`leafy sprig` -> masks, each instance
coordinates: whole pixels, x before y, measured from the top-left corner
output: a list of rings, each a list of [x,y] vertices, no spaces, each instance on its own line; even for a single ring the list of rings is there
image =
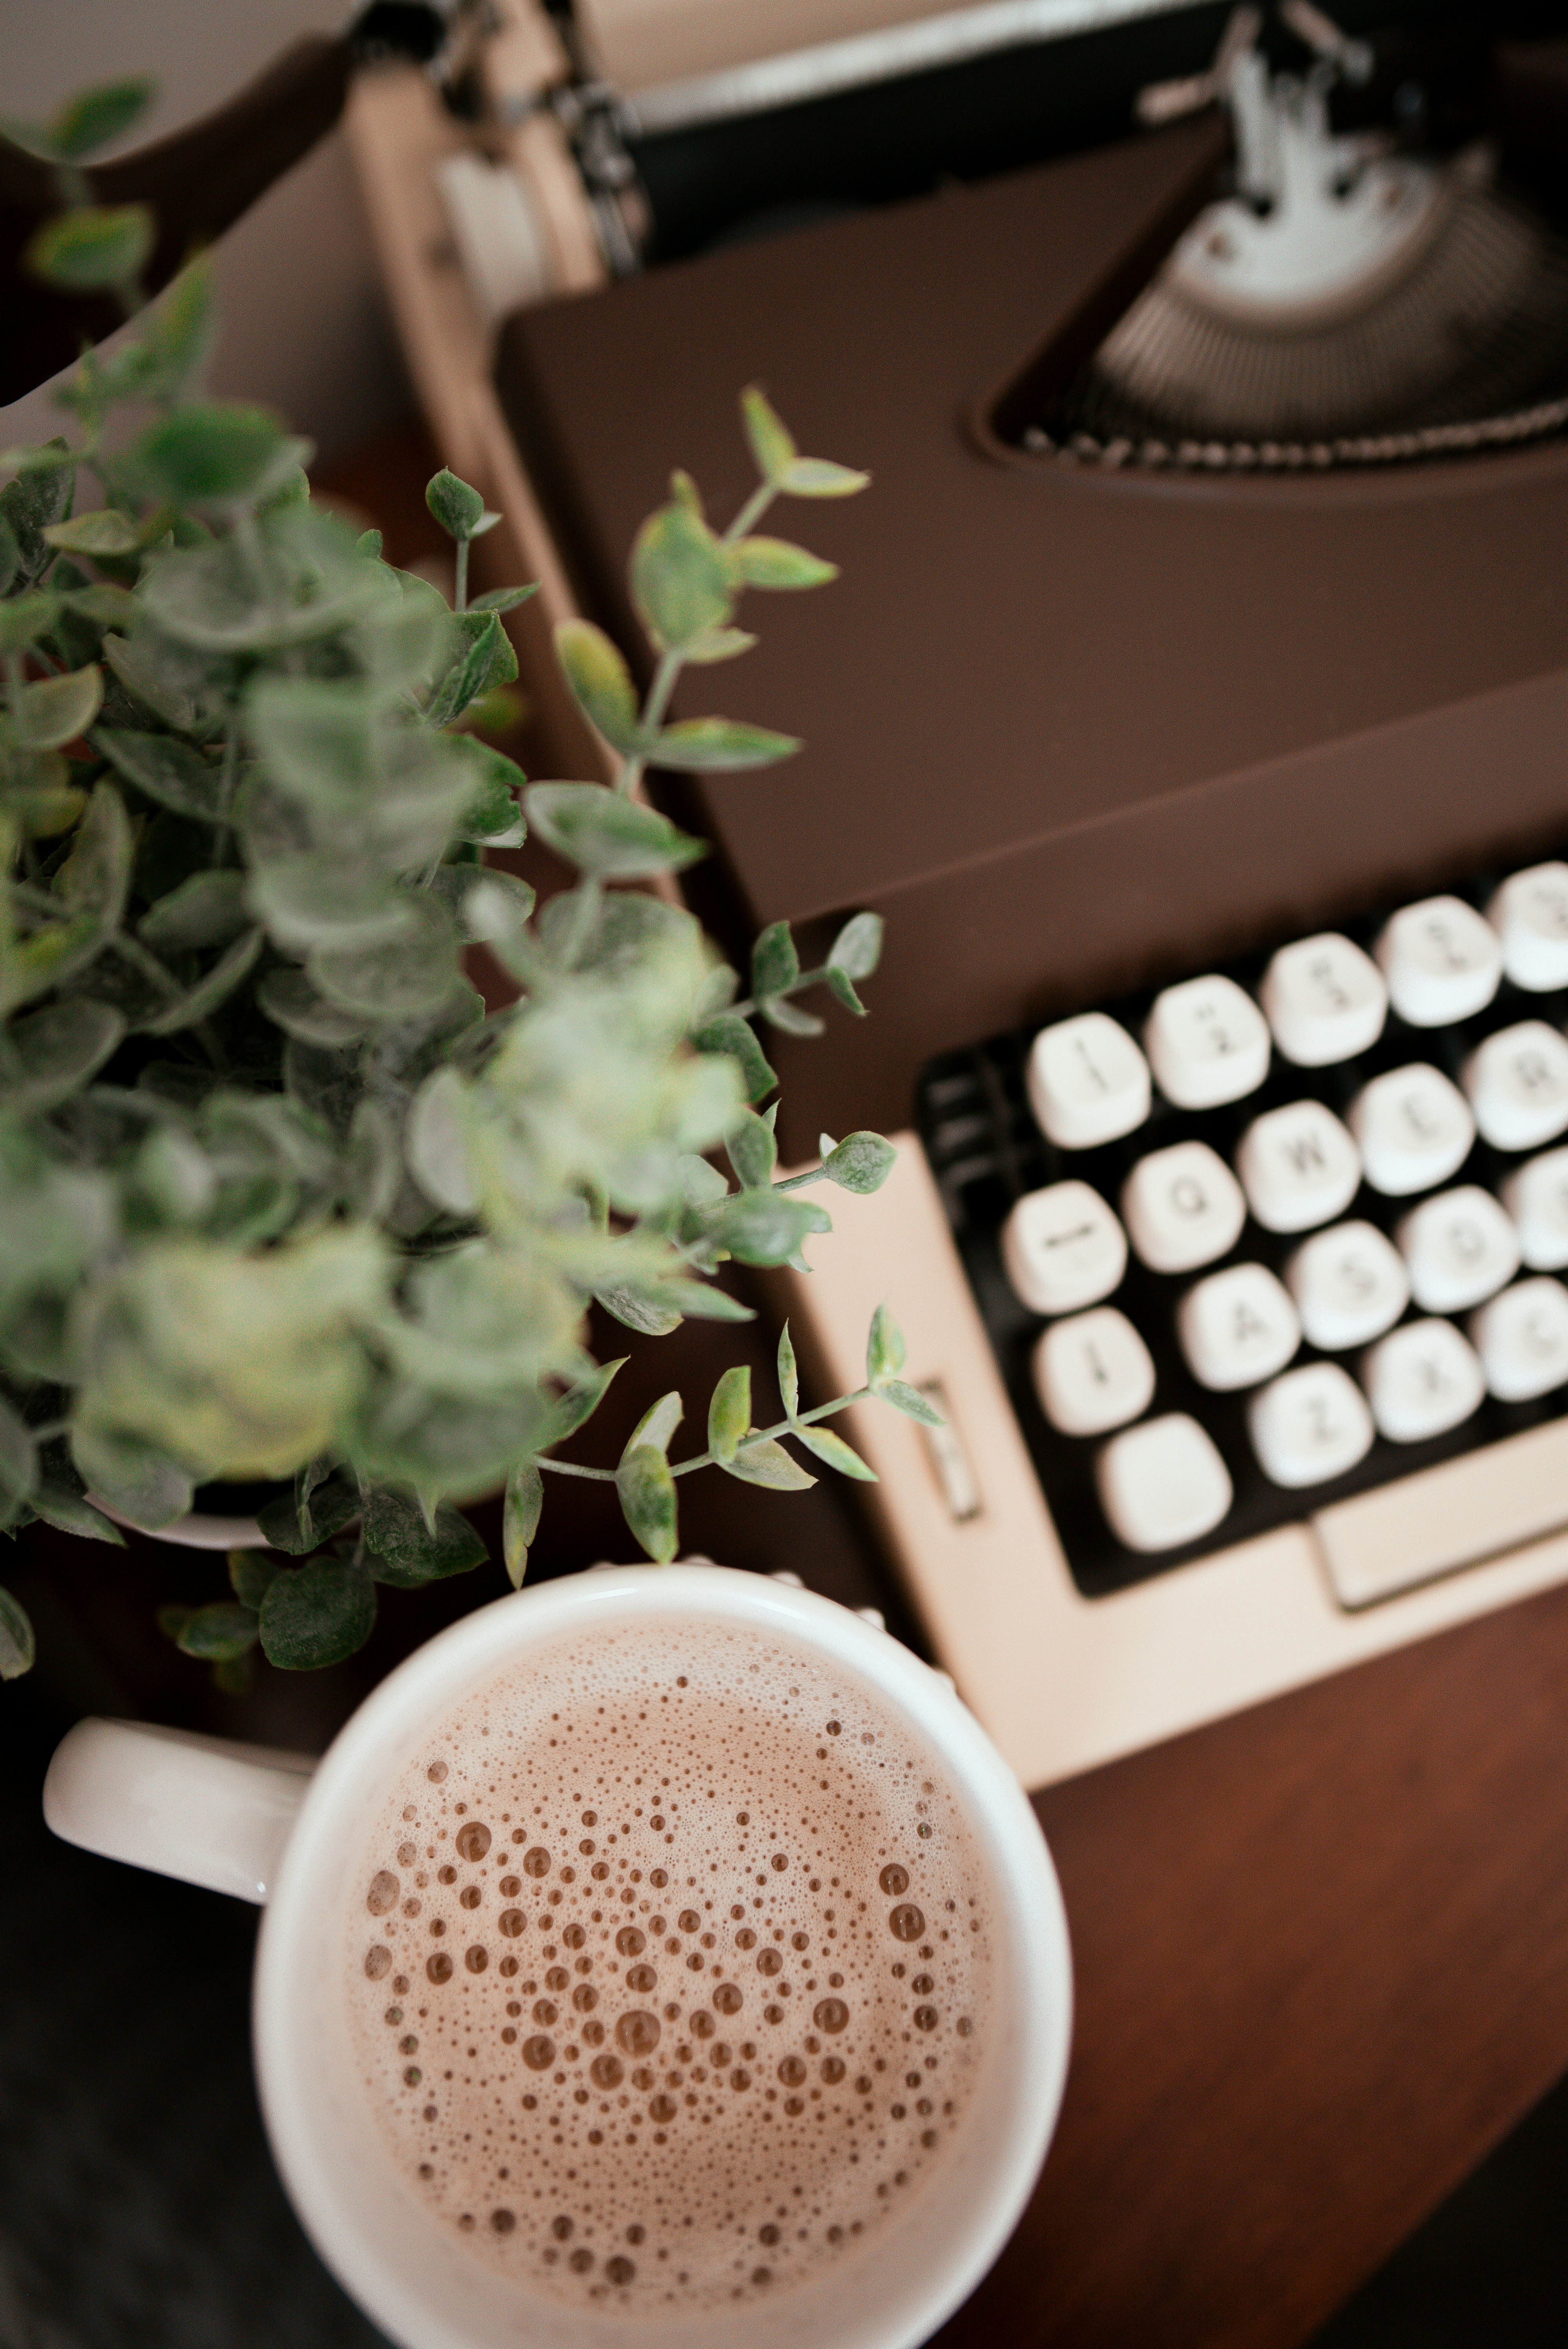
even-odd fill
[[[640,886],[706,853],[643,796],[650,766],[725,772],[789,755],[794,740],[725,717],[669,719],[678,676],[744,654],[743,595],[823,585],[834,567],[757,527],[775,498],[850,495],[865,477],[800,454],[759,390],[741,399],[758,485],[721,533],[684,474],[633,547],[632,592],[650,636],[652,682],[640,703],[623,652],[587,622],[559,631],[559,657],[582,709],[620,754],[614,783],[534,782],[469,730],[517,675],[502,617],[531,588],[468,595],[469,548],[496,520],[478,491],[443,471],[427,501],[456,546],[455,605],[310,501],[304,444],[263,409],[203,398],[199,377],[213,335],[211,274],[200,261],[178,277],[117,351],[86,357],[61,395],[77,436],[0,456],[0,830],[9,871],[0,911],[0,1523],[12,1533],[33,1518],[107,1542],[178,1518],[200,1481],[225,1475],[288,1480],[261,1522],[272,1551],[235,1554],[229,1597],[164,1615],[170,1635],[236,1686],[258,1652],[287,1670],[335,1661],[369,1636],[378,1593],[472,1569],[484,1552],[457,1505],[503,1482],[505,1570],[522,1580],[549,1473],[614,1480],[631,1531],[655,1559],[676,1554],[678,1480],[704,1467],[782,1491],[811,1482],[801,1455],[855,1477],[872,1473],[824,1421],[872,1395],[928,1418],[886,1317],[877,1319],[862,1388],[802,1413],[788,1330],[779,1350],[781,1419],[753,1427],[748,1371],[727,1371],[708,1405],[706,1450],[670,1459],[684,1405],[668,1394],[634,1428],[613,1471],[559,1456],[605,1399],[619,1367],[585,1350],[588,1302],[645,1336],[692,1317],[750,1318],[715,1278],[725,1264],[793,1264],[828,1218],[809,1186],[874,1191],[893,1156],[879,1135],[823,1136],[820,1165],[781,1176],[759,1023],[793,1033],[820,1025],[798,999],[823,987],[852,1013],[881,952],[881,922],[858,914],[810,970],[783,923],[757,940],[745,996],[688,913]],[[33,264],[77,286],[94,265],[134,300],[135,253],[90,213],[78,159],[132,119],[131,88],[94,92],[30,135],[61,172],[67,222]],[[530,823],[579,876],[547,905],[483,852],[521,843]],[[517,1001],[488,1016],[462,966],[479,941],[512,974]],[[33,1634],[15,1599],[0,1592],[0,1676],[28,1668]],[[104,502],[77,510],[84,474]]]

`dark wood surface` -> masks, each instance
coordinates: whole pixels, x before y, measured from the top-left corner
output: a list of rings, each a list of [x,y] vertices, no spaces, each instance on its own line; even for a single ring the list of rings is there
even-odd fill
[[[1073,1939],[1079,2012],[1062,2124],[1031,2209],[995,2271],[938,2339],[945,2349],[1003,2342],[1076,2349],[1295,2349],[1387,2256],[1568,2066],[1568,1593],[1552,1593],[1044,1793],[1035,1802],[1062,1878]]]

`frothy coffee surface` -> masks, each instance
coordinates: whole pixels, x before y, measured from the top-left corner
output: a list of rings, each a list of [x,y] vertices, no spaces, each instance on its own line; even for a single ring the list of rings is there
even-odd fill
[[[367,2095],[417,2192],[487,2263],[560,2295],[650,2312],[772,2293],[847,2255],[958,2158],[969,2092],[986,2038],[990,1930],[975,1845],[931,1751],[859,1681],[810,1653],[742,1629],[676,1624],[594,1632],[516,1665],[454,1710],[411,1757],[350,1880],[348,1999]]]

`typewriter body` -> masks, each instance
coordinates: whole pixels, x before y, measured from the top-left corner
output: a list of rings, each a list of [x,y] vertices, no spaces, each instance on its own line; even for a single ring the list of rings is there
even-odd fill
[[[879,909],[888,941],[868,1020],[836,1022],[830,1050],[779,1045],[789,1153],[861,1123],[896,1133],[901,1163],[876,1200],[843,1200],[787,1303],[824,1377],[856,1385],[870,1311],[888,1300],[945,1431],[866,1411],[850,1432],[881,1475],[872,1503],[939,1655],[1028,1785],[1062,1776],[1568,1577],[1568,53],[1522,16],[1505,38],[1465,11],[1253,12],[1014,0],[941,12],[916,2],[582,0],[570,18],[513,1],[472,52],[465,114],[409,72],[365,87],[350,124],[406,350],[445,456],[514,520],[513,557],[545,582],[521,649],[575,772],[598,755],[552,684],[547,623],[584,609],[634,648],[623,554],[676,462],[727,512],[748,486],[734,395],[759,380],[803,441],[874,475],[866,499],[812,509],[812,543],[844,566],[830,597],[781,600],[735,680],[748,716],[804,736],[800,757],[761,776],[653,780],[657,798],[717,845],[693,899],[721,937]]]

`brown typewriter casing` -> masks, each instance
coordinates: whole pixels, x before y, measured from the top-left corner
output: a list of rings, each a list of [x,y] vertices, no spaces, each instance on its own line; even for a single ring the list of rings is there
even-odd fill
[[[1009,381],[1077,322],[1214,159],[1214,128],[1200,123],[764,243],[723,252],[515,316],[503,330],[497,374],[504,406],[584,602],[630,649],[642,642],[624,589],[624,550],[678,460],[725,516],[748,481],[734,404],[740,385],[763,383],[802,442],[872,473],[863,499],[774,512],[844,569],[830,595],[775,600],[744,666],[694,676],[690,711],[710,705],[719,680],[743,714],[803,736],[799,756],[767,772],[655,788],[717,848],[738,929],[875,907],[889,923],[872,1020],[841,1026],[830,1050],[796,1054],[784,1092],[793,1147],[810,1149],[819,1130],[907,1119],[916,1071],[928,1056],[1438,883],[1502,853],[1519,859],[1568,827],[1568,445],[1303,479],[1109,472],[1008,450],[990,420]]]
[[[886,916],[887,943],[863,1023],[836,1013],[826,1046],[769,1040],[783,1077],[785,1154],[813,1155],[819,1131],[908,1124],[918,1071],[931,1057],[1438,885],[1497,858],[1521,864],[1568,836],[1568,444],[1295,477],[1092,467],[1018,451],[997,428],[1020,384],[1084,357],[1207,197],[1226,141],[1212,115],[1013,174],[674,264],[516,313],[500,328],[491,390],[460,409],[394,251],[387,270],[433,413],[489,416],[492,503],[523,505],[523,547],[543,547],[547,605],[589,612],[636,658],[645,642],[625,592],[624,551],[678,463],[727,520],[754,481],[735,408],[742,385],[762,383],[805,449],[870,471],[864,498],[775,509],[769,522],[843,565],[830,592],[755,602],[761,642],[735,667],[691,673],[676,714],[718,708],[804,737],[800,755],[762,773],[651,781],[657,798],[716,845],[691,894],[736,951],[766,922],[826,926],[865,905]],[[853,1386],[869,1310],[888,1295],[910,1337],[909,1377],[938,1385],[978,1495],[961,1510],[911,1423],[863,1410],[850,1431],[883,1476],[872,1498],[941,1654],[1027,1783],[1040,1783],[1563,1578],[1568,1560],[1568,1452],[1558,1437],[1487,1471],[1522,1505],[1504,1556],[1488,1537],[1488,1495],[1470,1497],[1472,1568],[1355,1616],[1336,1607],[1311,1527],[1288,1526],[1099,1602],[1072,1584],[918,1143],[880,1199],[835,1202],[836,1232],[790,1303],[828,1377]],[[1429,1547],[1454,1518],[1447,1487],[1418,1475],[1393,1488]]]

